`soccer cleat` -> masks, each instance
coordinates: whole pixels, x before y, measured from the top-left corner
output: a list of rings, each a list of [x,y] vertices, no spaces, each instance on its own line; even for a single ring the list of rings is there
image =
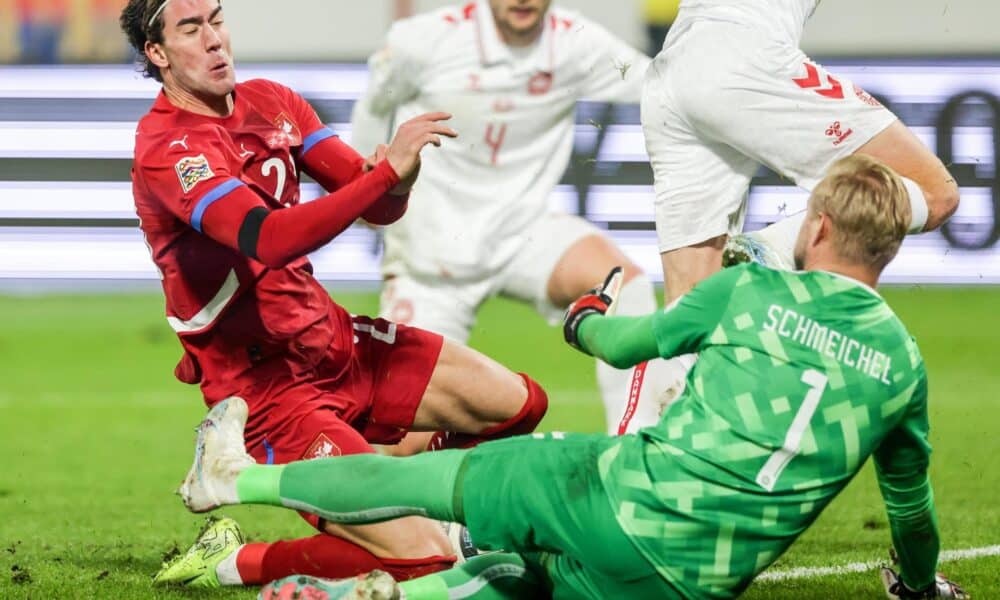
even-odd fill
[[[331,580],[299,575],[287,577],[267,584],[259,591],[258,600],[398,600],[401,596],[399,588],[391,576],[384,572],[377,570],[351,579]]]
[[[193,512],[206,512],[226,504],[237,504],[236,479],[241,471],[256,462],[245,452],[243,433],[249,409],[242,398],[231,397],[216,404],[210,411],[199,427],[194,462],[183,483],[178,491],[186,507]]]
[[[773,269],[794,270],[794,265],[771,248],[761,237],[750,232],[729,237],[723,250],[722,267],[728,267],[745,263],[754,262]]]
[[[186,553],[177,556],[165,563],[153,578],[153,585],[175,585],[196,588],[219,588],[220,584],[216,569],[221,562],[239,549],[245,542],[243,534],[238,524],[233,519],[209,517],[193,545]]]

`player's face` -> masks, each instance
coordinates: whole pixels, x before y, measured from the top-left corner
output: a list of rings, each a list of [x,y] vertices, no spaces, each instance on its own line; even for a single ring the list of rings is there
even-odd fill
[[[489,0],[496,24],[505,40],[510,43],[533,41],[542,28],[544,16],[549,8],[552,0]]]
[[[190,96],[211,106],[221,99],[226,99],[236,86],[229,32],[224,24],[222,8],[218,0],[170,0],[163,12],[164,26],[164,42],[158,46],[167,64],[166,68],[161,67],[165,86],[171,91]]]

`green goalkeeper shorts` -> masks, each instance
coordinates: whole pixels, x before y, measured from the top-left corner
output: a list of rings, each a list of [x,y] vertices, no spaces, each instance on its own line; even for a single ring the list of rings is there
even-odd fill
[[[553,598],[683,598],[671,584],[659,576],[654,568],[636,549],[618,525],[598,471],[598,457],[617,439],[602,435],[556,433],[519,437],[483,444],[468,453],[459,482],[465,521],[474,542],[479,548],[518,552],[549,587]]]

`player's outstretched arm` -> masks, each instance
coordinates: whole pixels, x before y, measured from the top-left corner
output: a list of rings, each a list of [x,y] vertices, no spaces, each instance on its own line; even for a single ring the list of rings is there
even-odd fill
[[[617,368],[626,368],[657,356],[657,347],[652,328],[652,315],[641,317],[613,317],[615,303],[621,284],[623,271],[621,267],[614,267],[603,282],[572,303],[565,314],[563,328],[565,340],[572,346]]]
[[[885,503],[893,542],[899,561],[901,582],[908,590],[925,590],[931,588],[935,582],[940,540],[932,490],[928,475],[930,448],[927,437],[929,429],[927,414],[927,381],[921,365],[916,375],[911,398],[905,409],[906,413],[902,420],[881,442],[873,455],[877,480]]]
[[[248,186],[238,185],[226,193],[225,201],[210,203],[201,218],[199,230],[220,242],[234,248],[272,268],[278,268],[323,246],[365,214],[390,191],[402,187],[408,190],[419,170],[419,153],[426,144],[440,145],[440,136],[454,137],[456,132],[439,123],[450,116],[444,113],[431,113],[417,117],[403,125],[386,152],[386,159],[370,170],[334,192],[310,202],[279,210],[269,210]]]

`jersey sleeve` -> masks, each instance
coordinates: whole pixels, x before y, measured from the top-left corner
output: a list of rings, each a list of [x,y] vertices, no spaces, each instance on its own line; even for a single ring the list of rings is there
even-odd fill
[[[134,176],[147,192],[175,216],[201,233],[211,233],[204,231],[204,218],[210,206],[216,214],[231,214],[237,223],[254,206],[264,206],[263,201],[249,189],[231,168],[228,154],[233,142],[224,132],[215,127],[173,131],[135,162],[133,169]]]
[[[929,426],[927,410],[927,378],[922,366],[919,378],[912,392],[912,398],[903,419],[883,440],[873,455],[877,480],[886,506],[894,546],[899,557],[902,577],[905,584],[912,589],[924,589],[934,581],[940,543],[932,488],[927,474],[931,449],[928,439]]]
[[[582,23],[573,27],[574,36],[573,47],[575,55],[585,57],[585,70],[584,81],[581,93],[584,98],[597,101],[621,103],[638,103],[641,97],[642,85],[645,73],[651,61],[649,57],[615,36],[602,26],[591,21],[581,18]]]
[[[351,145],[363,153],[373,152],[376,146],[389,140],[396,108],[417,96],[423,69],[422,44],[412,20],[404,20],[393,25],[388,34],[384,47],[371,56],[368,62],[369,81],[366,93],[355,103],[352,114],[352,134]]]
[[[702,281],[686,294],[676,300],[655,316],[653,327],[660,357],[667,358],[699,351],[705,347],[709,337],[719,325],[727,308],[738,278],[745,272],[746,267],[729,267]]]

